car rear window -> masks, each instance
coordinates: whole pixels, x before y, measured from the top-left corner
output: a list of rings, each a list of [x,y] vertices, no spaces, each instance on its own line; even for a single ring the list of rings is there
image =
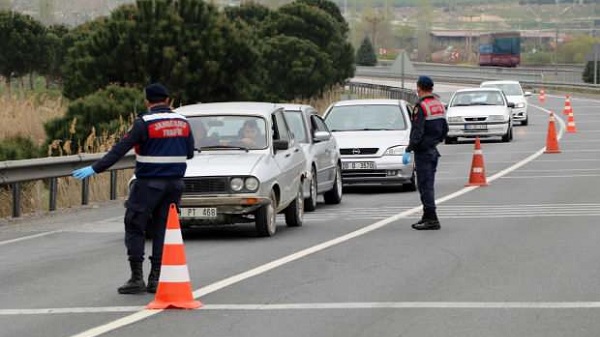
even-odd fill
[[[334,132],[339,131],[380,130],[407,130],[407,123],[400,106],[396,105],[371,105],[358,105],[334,106],[325,117],[325,122],[329,129]]]
[[[482,87],[493,88],[497,88],[502,90],[507,96],[514,96],[523,95],[522,87],[518,84],[484,84],[480,86]]]

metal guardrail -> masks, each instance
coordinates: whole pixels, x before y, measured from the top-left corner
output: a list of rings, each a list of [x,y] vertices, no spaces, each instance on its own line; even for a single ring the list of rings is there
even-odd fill
[[[57,200],[57,178],[70,176],[73,169],[93,164],[97,160],[101,158],[105,153],[98,153],[96,154],[84,154],[67,156],[43,158],[9,161],[0,162],[0,188],[9,188],[12,195],[12,217],[21,217],[21,203],[22,183],[30,181],[43,180],[48,180],[49,198],[48,210],[52,211],[56,210]],[[135,157],[131,152],[110,168],[110,199],[114,201],[117,197],[117,171],[135,167]],[[81,200],[81,205],[87,205],[89,201],[89,179],[84,179],[82,183]]]

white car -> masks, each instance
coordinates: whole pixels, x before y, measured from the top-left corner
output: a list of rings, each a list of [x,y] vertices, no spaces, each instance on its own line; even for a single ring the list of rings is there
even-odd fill
[[[447,144],[456,142],[459,137],[469,138],[482,137],[501,137],[503,142],[510,142],[513,138],[513,130],[512,107],[514,107],[514,103],[508,101],[502,90],[495,88],[470,88],[456,91],[452,96],[447,106],[447,112],[446,112],[449,129],[445,142]]]
[[[314,107],[303,104],[280,104],[285,109],[284,114],[289,125],[296,139],[300,144],[306,157],[306,175],[304,191],[305,200],[304,207],[307,212],[316,210],[318,195],[322,194],[326,204],[340,204],[342,197],[341,165],[340,152],[336,141]]]
[[[410,163],[406,165],[402,163],[402,156],[409,142],[411,124],[410,119],[410,104],[403,100],[385,99],[365,99],[361,100],[349,100],[339,101],[329,106],[324,115],[325,122],[334,135],[339,145],[342,161],[342,181],[344,186],[355,185],[395,185],[411,191],[416,190],[414,165]]]
[[[499,88],[504,92],[509,102],[514,103],[514,107],[512,110],[513,121],[518,122],[522,125],[528,125],[528,104],[527,97],[531,97],[532,93],[528,91],[523,91],[519,81],[502,80],[498,81],[486,81],[481,83],[479,87],[486,88]]]

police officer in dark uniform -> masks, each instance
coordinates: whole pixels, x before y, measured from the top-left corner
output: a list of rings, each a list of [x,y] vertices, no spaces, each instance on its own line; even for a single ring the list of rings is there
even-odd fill
[[[131,187],[128,199],[125,204],[126,210],[124,219],[125,225],[125,242],[132,276],[124,285],[118,288],[119,294],[134,294],[145,292],[155,293],[158,286],[168,211],[171,203],[178,204],[182,195],[184,184],[182,179],[187,168],[186,161],[194,156],[194,141],[190,125],[185,117],[172,111],[169,104],[169,95],[167,89],[158,82],[145,87],[147,111],[138,115],[131,128],[123,138],[102,158],[92,165],[73,171],[73,176],[78,179],[83,179],[106,170],[114,164],[134,147],[136,155],[135,180]],[[152,246],[151,269],[146,287],[143,276],[145,233],[148,229],[154,233]]]
[[[428,76],[420,76],[417,81],[417,92],[419,99],[413,111],[409,145],[406,149],[405,157],[410,156],[410,152],[414,152],[418,188],[423,209],[422,219],[411,226],[414,230],[440,230],[440,223],[436,211],[434,187],[436,169],[440,155],[437,149],[437,145],[444,140],[448,132],[445,109],[444,105],[432,94],[434,83]]]

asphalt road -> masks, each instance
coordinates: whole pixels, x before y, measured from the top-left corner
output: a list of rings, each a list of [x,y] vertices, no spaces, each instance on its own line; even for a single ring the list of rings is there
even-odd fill
[[[342,204],[335,206],[320,204],[316,212],[306,214],[304,227],[288,229],[280,216],[278,232],[273,238],[255,238],[251,226],[185,233],[186,256],[195,296],[205,305],[199,310],[147,311],[143,307],[155,298],[151,295],[118,295],[116,290],[129,276],[123,245],[122,202],[112,202],[35,219],[23,219],[0,225],[0,336],[177,336],[275,336],[279,337],[314,336],[479,336],[597,336],[600,329],[600,258],[598,217],[600,213],[600,101],[573,97],[577,134],[559,132],[561,154],[543,154],[548,126],[547,108],[557,112],[559,130],[565,129],[564,97],[550,94],[542,107],[533,96],[530,101],[530,126],[516,127],[514,142],[482,141],[488,187],[466,187],[473,151],[473,141],[440,146],[441,158],[436,184],[442,230],[429,232],[412,231],[409,226],[421,215],[417,192],[395,192],[379,188],[346,190]],[[439,84],[436,91],[445,98],[457,87]]]

